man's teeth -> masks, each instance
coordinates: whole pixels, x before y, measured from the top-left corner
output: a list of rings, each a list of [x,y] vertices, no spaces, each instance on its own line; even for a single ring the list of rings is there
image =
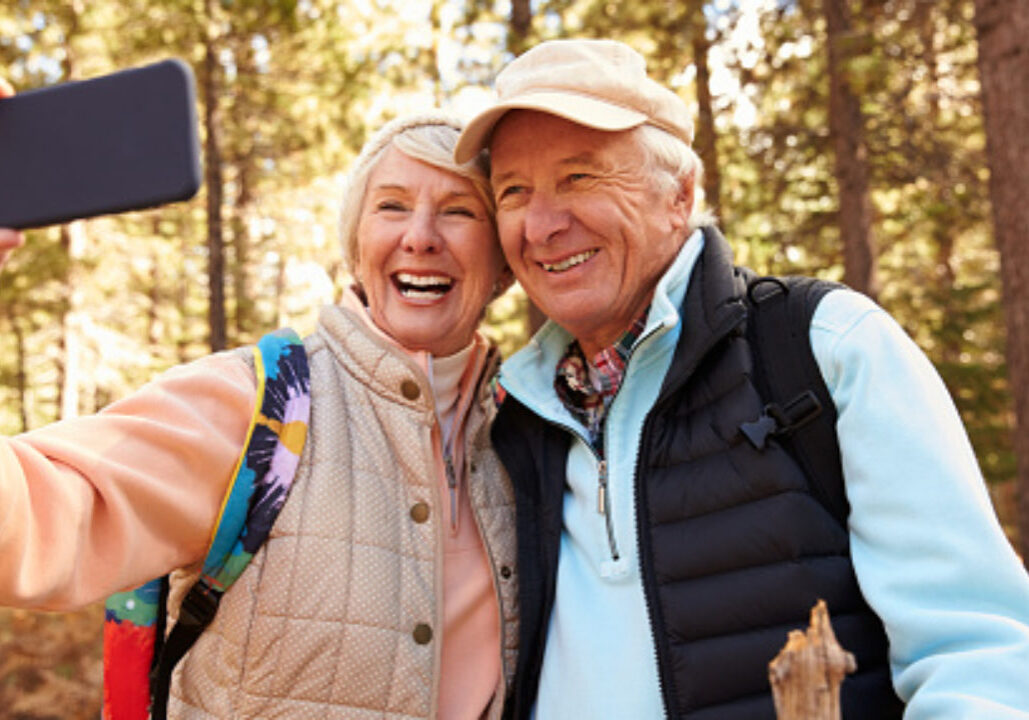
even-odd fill
[[[415,299],[433,299],[441,297],[448,292],[453,282],[451,277],[440,275],[416,275],[408,273],[397,273],[396,278],[398,289],[404,297]]]
[[[541,263],[542,267],[549,272],[561,272],[584,262],[596,254],[597,250],[588,250],[565,259],[560,262],[553,264],[545,263]]]

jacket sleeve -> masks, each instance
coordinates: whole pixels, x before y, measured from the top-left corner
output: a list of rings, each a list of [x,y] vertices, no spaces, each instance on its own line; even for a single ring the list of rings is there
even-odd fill
[[[256,398],[254,373],[241,358],[222,353],[170,370],[131,395],[95,415],[62,421],[16,437],[0,438],[0,604],[49,609],[74,608],[203,559],[224,494],[245,439]]]
[[[997,720],[1029,717],[1029,578],[997,521],[972,448],[946,388],[929,361],[892,318],[867,298],[851,291],[835,291],[827,295],[812,318],[811,344],[839,413],[838,430],[847,495],[851,505],[850,528],[853,561],[863,594],[884,622],[889,638],[893,681],[898,694],[907,703],[906,720],[988,717]]]

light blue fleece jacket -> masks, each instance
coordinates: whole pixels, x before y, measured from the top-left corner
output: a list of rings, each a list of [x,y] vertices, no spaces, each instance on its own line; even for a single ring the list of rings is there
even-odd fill
[[[851,507],[849,526],[853,562],[863,594],[886,625],[895,689],[907,704],[905,720],[1029,720],[1029,578],[998,525],[970,443],[947,391],[929,361],[892,318],[865,296],[846,289],[828,293],[813,316],[810,334],[814,355],[835,403],[846,490]],[[502,366],[500,380],[505,390],[542,417],[570,430],[574,437],[568,458],[556,599],[551,617],[535,713],[538,720],[655,718],[664,717],[652,635],[639,570],[633,479],[642,424],[666,376],[680,332],[679,309],[704,240],[696,231],[658,284],[644,331],[634,348],[621,389],[610,406],[605,435],[611,523],[597,510],[598,458],[586,441],[586,431],[564,408],[553,389],[554,370],[572,337],[551,322]]]

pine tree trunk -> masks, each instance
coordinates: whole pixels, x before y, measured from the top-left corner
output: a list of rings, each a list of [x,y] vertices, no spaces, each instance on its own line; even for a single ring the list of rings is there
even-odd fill
[[[847,0],[822,0],[827,27],[828,69],[830,86],[829,103],[830,132],[835,150],[835,174],[839,196],[839,217],[838,222],[844,253],[844,282],[853,288],[874,298],[878,295],[876,249],[871,224],[871,205],[869,195],[869,170],[863,120],[859,101],[848,78],[847,62],[849,58],[848,45],[851,39],[851,15]]]
[[[1022,557],[1029,568],[1029,201],[1029,86],[1029,4],[1024,0],[975,0],[982,95],[990,172],[990,189],[995,235],[1001,259],[1001,274],[1006,321],[1009,382],[1014,402],[1016,427],[1013,446],[1017,457],[1017,469],[1019,545]]]
[[[209,344],[213,353],[226,348],[226,328],[223,225],[222,220],[223,173],[219,142],[219,98],[217,77],[218,69],[216,21],[214,17],[214,3],[210,0],[205,0],[206,24],[204,45],[205,49],[203,69],[203,92],[205,107],[205,150],[207,197],[209,299]]]
[[[233,316],[234,343],[244,342],[248,340],[250,331],[255,324],[253,317],[255,304],[251,294],[249,265],[252,240],[250,236],[247,218],[252,200],[250,177],[253,165],[252,152],[237,163],[237,179],[239,190],[232,218],[232,234],[233,262],[231,268],[232,288],[234,301]]]
[[[85,246],[85,232],[84,221],[76,220],[61,226],[61,247],[67,258],[67,271],[64,278],[64,306],[60,322],[61,327],[58,390],[58,419],[75,418],[79,413],[79,396],[82,313],[82,296],[78,274]],[[62,69],[65,81],[78,80],[77,52],[74,43],[80,32],[80,17],[84,9],[81,2],[77,0],[65,6],[62,19],[65,29],[62,47],[63,52]]]
[[[953,161],[943,143],[934,137],[930,151],[926,157],[924,172],[930,180],[931,201],[938,209],[932,213],[931,236],[936,249],[935,292],[946,313],[953,306],[957,279],[955,268],[955,246],[956,234],[953,230],[954,216],[959,210],[952,191],[953,184],[948,174]],[[936,128],[941,126],[942,115],[939,66],[935,43],[935,20],[939,11],[932,0],[915,4],[914,20],[923,45],[922,63],[927,72],[929,91],[926,99],[929,104],[932,127]],[[961,346],[958,333],[946,333],[940,339],[939,361],[952,367],[960,361]]]
[[[510,21],[511,31],[510,36],[512,40],[509,44],[509,49],[517,55],[525,50],[529,30],[531,26],[531,7],[530,0],[511,0]]]
[[[18,400],[20,427],[21,432],[28,432],[29,428],[28,415],[28,405],[27,392],[28,388],[27,373],[27,356],[25,344],[25,334],[18,318],[18,313],[7,307],[5,314],[12,329],[15,341],[16,367],[16,389]]]
[[[706,35],[707,21],[703,11],[704,2],[694,2],[688,13],[694,20],[691,36],[694,63],[697,71],[696,78],[698,112],[694,146],[704,166],[704,185],[705,202],[708,208],[717,213],[720,209],[720,170],[718,162],[712,96],[710,90],[710,74],[708,62],[708,54],[710,43]]]
[[[76,220],[61,227],[61,243],[68,259],[68,271],[66,275],[66,305],[61,321],[61,350],[59,390],[59,419],[78,417],[80,408],[80,388],[82,377],[81,369],[83,313],[82,308],[82,297],[79,266],[82,260],[86,241],[84,220]]]
[[[161,263],[156,243],[149,247],[149,262],[151,270],[147,292],[146,334],[148,347],[153,351],[159,347],[161,340],[159,310],[161,299]],[[160,218],[156,213],[152,219],[152,235],[160,238]]]

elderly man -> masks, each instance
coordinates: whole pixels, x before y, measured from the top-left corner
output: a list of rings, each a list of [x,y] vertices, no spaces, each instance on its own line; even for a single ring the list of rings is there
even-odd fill
[[[760,415],[763,402],[755,386],[743,274],[734,270],[728,243],[693,208],[699,170],[687,108],[676,95],[647,77],[642,57],[618,42],[577,40],[545,42],[512,62],[497,78],[498,103],[470,122],[456,150],[459,161],[488,144],[501,241],[508,261],[526,291],[552,320],[503,367],[499,380],[503,398],[493,438],[517,488],[522,627],[512,715],[521,718],[679,718],[728,720],[775,717],[765,669],[792,627],[803,625],[816,598],[827,598],[840,642],[857,655],[859,671],[844,683],[843,714],[845,718],[1029,718],[1029,580],[996,521],[971,448],[946,390],[926,359],[885,312],[857,292],[838,290],[825,294],[810,323],[810,345],[835,407],[849,515],[846,527],[818,500],[798,463],[774,440],[761,449],[744,440],[739,426]]]

